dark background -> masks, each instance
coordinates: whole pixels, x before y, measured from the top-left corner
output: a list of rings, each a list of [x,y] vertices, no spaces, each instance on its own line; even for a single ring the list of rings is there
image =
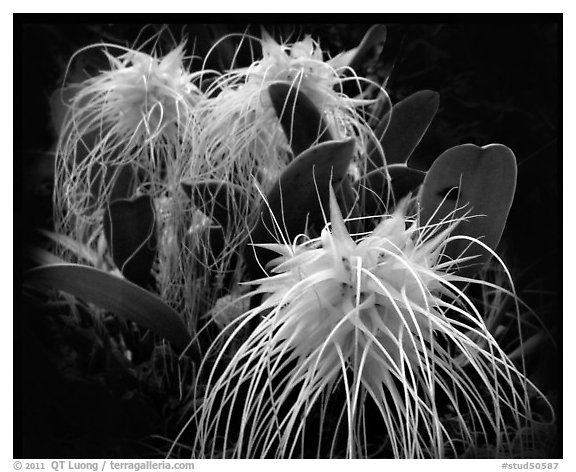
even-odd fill
[[[387,88],[394,103],[416,91],[427,88],[440,92],[440,110],[413,158],[428,164],[447,148],[464,143],[485,144],[502,143],[514,150],[518,163],[518,179],[515,200],[499,250],[514,275],[518,294],[538,313],[558,344],[546,343],[532,366],[532,377],[556,403],[561,418],[561,352],[562,314],[560,292],[562,259],[560,234],[561,188],[561,16],[449,16],[441,17],[370,15],[358,19],[389,24],[388,40],[381,57],[364,72],[376,79],[392,71]],[[141,448],[140,440],[152,433],[171,433],[166,428],[161,395],[126,396],[126,386],[113,384],[100,375],[99,366],[83,362],[82,352],[94,350],[94,340],[86,333],[81,337],[56,323],[47,323],[42,314],[33,313],[20,320],[15,346],[15,445],[15,455],[26,457],[123,457],[152,455],[151,449]],[[80,22],[64,18],[18,17],[15,26],[15,112],[16,136],[15,169],[21,169],[21,183],[15,211],[15,241],[39,242],[37,227],[51,228],[51,202],[54,135],[50,123],[48,98],[58,85],[69,57],[80,47],[101,40],[132,45],[144,24]],[[348,16],[320,17],[334,22],[329,24],[291,18],[292,24],[263,24],[275,36],[295,38],[309,32],[333,55],[357,45],[370,24],[341,24]],[[204,55],[215,39],[226,33],[249,31],[259,36],[259,24],[193,24],[220,20],[212,15],[210,21],[191,14],[191,24],[168,26],[178,40],[186,32],[197,54]],[[62,368],[62,344],[74,338],[75,362]],[[209,65],[218,69],[230,59],[231,43],[221,47]],[[562,457],[560,436],[549,456]],[[16,261],[16,277],[27,261]],[[62,369],[74,369],[75,377],[62,375]]]

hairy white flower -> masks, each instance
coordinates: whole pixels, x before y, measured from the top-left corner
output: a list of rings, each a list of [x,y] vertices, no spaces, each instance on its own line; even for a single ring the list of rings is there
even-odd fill
[[[189,169],[198,133],[197,107],[203,96],[195,82],[204,72],[189,72],[184,41],[162,56],[156,49],[150,54],[134,49],[107,44],[92,45],[77,52],[69,63],[92,51],[104,54],[109,66],[79,83],[73,83],[56,92],[54,105],[61,107],[58,145],[56,153],[55,224],[57,231],[88,244],[101,233],[103,211],[112,200],[146,194],[153,198],[158,232],[157,262],[152,269],[160,294],[164,300],[184,310],[187,317],[191,317],[192,307],[198,303],[191,300],[190,275],[195,262],[194,256],[182,243],[187,227],[188,198],[181,189],[182,174]]]
[[[192,147],[191,142],[196,134],[195,108],[202,95],[194,84],[197,73],[189,73],[184,64],[184,42],[161,58],[136,50],[119,48],[125,52],[116,57],[103,49],[111,67],[78,84],[72,84],[60,91],[60,97],[66,110],[61,126],[57,154],[57,194],[63,201],[59,203],[61,214],[71,213],[79,218],[98,218],[95,213],[110,195],[110,190],[118,171],[125,165],[131,165],[141,171],[135,174],[139,181],[148,185],[148,192],[161,193],[167,186],[167,181],[176,179],[179,171],[175,168],[178,154],[185,147]],[[112,47],[108,45],[96,45],[91,47]],[[75,56],[85,51],[81,49]]]
[[[273,185],[291,157],[291,150],[281,127],[268,92],[269,86],[276,83],[286,83],[305,94],[319,110],[335,139],[356,135],[360,140],[373,133],[357,111],[357,107],[372,101],[349,97],[341,91],[344,80],[371,83],[368,79],[342,77],[347,69],[345,60],[339,56],[333,60],[325,60],[320,45],[309,36],[294,43],[278,44],[264,29],[260,41],[263,56],[247,67],[235,68],[215,78],[206,92],[210,99],[202,103],[202,121],[205,125],[202,131],[198,152],[205,154],[223,171],[234,172],[234,178],[241,183],[250,184],[254,173],[257,173],[265,192]],[[292,113],[289,108],[284,113]]]
[[[273,275],[255,282],[260,285],[254,293],[265,295],[262,304],[239,317],[226,328],[213,346],[214,363],[206,361],[200,371],[209,375],[204,397],[193,418],[197,432],[194,450],[199,457],[212,457],[218,450],[231,457],[365,457],[379,454],[396,457],[439,457],[460,455],[471,446],[493,443],[501,455],[511,448],[514,434],[533,421],[528,397],[537,391],[500,348],[475,305],[455,283],[460,279],[450,271],[456,264],[442,254],[459,219],[432,228],[407,215],[409,203],[404,201],[370,233],[352,238],[347,231],[334,196],[331,191],[331,224],[326,226],[320,238],[303,243],[266,245],[281,255],[273,264]],[[243,339],[243,328],[254,318],[261,318],[258,327]]]

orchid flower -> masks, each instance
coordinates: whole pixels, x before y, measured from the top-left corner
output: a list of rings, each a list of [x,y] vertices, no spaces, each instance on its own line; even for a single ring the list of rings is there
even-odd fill
[[[194,450],[197,457],[216,457],[219,451],[231,458],[268,457],[341,457],[354,458],[376,456],[403,458],[453,457],[492,441],[500,455],[506,455],[515,445],[517,434],[533,421],[529,398],[540,393],[500,348],[474,303],[463,293],[452,270],[461,261],[446,258],[443,252],[456,225],[465,217],[448,216],[440,224],[428,225],[409,213],[414,201],[404,200],[371,233],[350,236],[332,190],[330,194],[330,221],[317,239],[265,245],[280,256],[271,263],[273,275],[253,282],[257,285],[251,295],[264,294],[263,303],[236,318],[222,332],[206,357],[198,378],[205,383],[191,421],[196,427]],[[245,336],[245,326],[257,317],[262,318],[257,328]],[[368,423],[378,432],[375,437],[367,434]]]
[[[188,146],[195,133],[195,108],[201,96],[194,82],[198,74],[188,72],[184,65],[184,46],[183,42],[162,58],[127,48],[118,48],[124,52],[117,58],[104,49],[110,68],[78,84],[71,84],[60,91],[59,97],[66,111],[62,120],[57,153],[57,194],[64,200],[57,202],[57,209],[65,221],[56,218],[60,227],[67,227],[65,214],[87,221],[97,221],[101,215],[97,211],[103,207],[122,168],[128,164],[139,170],[133,177],[151,186],[158,195],[166,189],[159,174],[169,173],[174,179],[179,172],[175,169],[176,151]],[[83,53],[86,49],[78,51],[75,56]]]

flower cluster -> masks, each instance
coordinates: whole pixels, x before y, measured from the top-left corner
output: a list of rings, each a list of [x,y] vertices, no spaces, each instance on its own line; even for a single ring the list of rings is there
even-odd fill
[[[359,119],[355,107],[362,104],[337,91],[343,68],[336,70],[324,59],[319,44],[308,37],[293,44],[278,44],[264,31],[261,42],[263,57],[247,68],[233,69],[215,78],[207,90],[201,90],[208,71],[189,72],[183,42],[164,55],[119,47],[121,54],[113,56],[110,45],[100,45],[110,67],[79,83],[69,84],[58,92],[57,102],[64,106],[57,153],[55,222],[57,231],[86,243],[98,240],[103,211],[112,200],[146,194],[153,198],[158,218],[159,243],[156,276],[160,292],[176,305],[178,297],[190,298],[189,293],[200,293],[187,312],[191,318],[201,299],[216,300],[208,293],[213,282],[206,273],[228,271],[235,255],[248,240],[246,229],[257,216],[261,190],[267,192],[294,156],[270,100],[268,85],[278,82],[288,82],[305,92],[318,107],[336,135],[364,136],[369,130]],[[229,211],[227,229],[222,228],[225,252],[215,257],[211,229],[220,226],[209,209],[221,204],[203,190],[210,185],[240,189],[241,198],[226,198]],[[187,184],[193,195],[202,195],[202,201],[192,201],[192,208],[181,187]],[[200,227],[190,215],[198,215],[208,223]],[[192,284],[191,277],[201,277],[200,290]],[[212,292],[221,293],[224,288],[220,283]],[[87,52],[81,49],[72,60]]]
[[[278,43],[264,30],[260,39],[242,36],[260,46],[262,54],[247,67],[237,67],[221,73],[205,70],[190,72],[183,42],[165,55],[124,48],[115,56],[102,44],[109,68],[79,83],[65,85],[59,96],[64,107],[57,151],[55,198],[55,229],[88,246],[98,240],[127,279],[126,262],[145,271],[137,279],[180,313],[189,326],[202,332],[217,331],[199,344],[207,348],[194,385],[190,421],[194,426],[193,455],[200,457],[443,457],[464,455],[472,448],[493,447],[497,456],[514,449],[516,433],[530,429],[534,422],[530,399],[541,394],[494,338],[495,325],[466,291],[475,284],[516,299],[514,293],[474,277],[477,268],[495,255],[514,194],[517,161],[506,146],[457,145],[440,156],[426,173],[406,165],[438,109],[438,93],[427,91],[414,94],[391,108],[386,90],[352,70],[369,48],[383,41],[385,28],[372,28],[358,48],[329,59],[311,36],[293,43]],[[113,205],[115,201],[143,198],[151,223],[141,235],[127,231],[121,214],[102,222],[115,206],[138,220],[137,205]],[[249,243],[277,254],[260,280],[245,280],[262,252],[246,256]],[[353,97],[345,82],[353,81],[360,93]],[[367,88],[378,90],[377,99],[367,100]],[[483,215],[469,222],[467,210]],[[515,350],[524,348],[519,335]],[[115,252],[112,240],[124,250]]]

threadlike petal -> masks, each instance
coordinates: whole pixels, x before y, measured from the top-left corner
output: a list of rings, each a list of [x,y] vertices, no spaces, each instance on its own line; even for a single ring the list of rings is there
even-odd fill
[[[318,239],[296,247],[279,245],[274,275],[258,281],[257,292],[267,294],[261,306],[246,312],[227,327],[214,345],[215,364],[201,367],[209,372],[206,398],[197,411],[195,451],[201,458],[225,446],[230,457],[365,457],[374,454],[398,457],[438,457],[462,455],[468,448],[495,441],[501,455],[512,448],[511,431],[518,431],[532,423],[529,396],[540,393],[513,364],[491,335],[475,305],[451,282],[450,265],[443,262],[442,252],[457,221],[447,221],[448,229],[419,228],[416,218],[406,215],[409,205],[401,202],[394,214],[384,216],[380,224],[369,235],[353,238],[348,233],[332,191],[330,221]],[[258,315],[261,324],[245,339],[240,327]],[[373,429],[371,438],[366,435],[367,420]]]

